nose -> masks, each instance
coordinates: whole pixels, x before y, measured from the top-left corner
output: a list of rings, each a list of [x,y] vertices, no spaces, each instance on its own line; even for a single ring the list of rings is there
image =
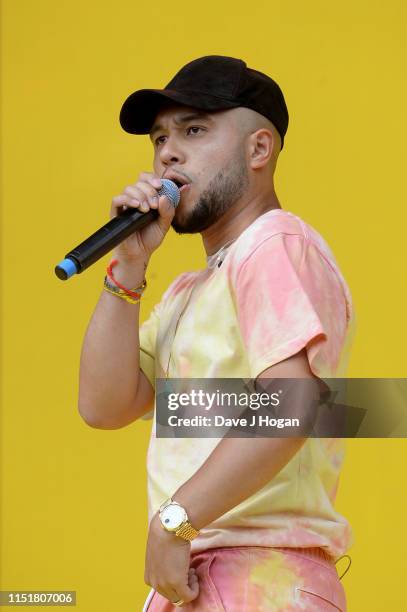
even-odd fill
[[[162,164],[166,166],[176,163],[183,163],[185,160],[185,156],[180,146],[176,144],[175,139],[170,137],[168,137],[166,141],[161,146],[159,150],[159,157]]]

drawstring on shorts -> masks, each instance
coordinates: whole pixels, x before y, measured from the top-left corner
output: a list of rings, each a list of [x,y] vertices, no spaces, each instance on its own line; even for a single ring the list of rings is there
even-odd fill
[[[349,555],[345,554],[340,557],[335,561],[335,565],[343,558],[347,557],[349,559],[349,563],[345,571],[339,578],[339,580],[341,580],[345,574],[346,574],[350,567],[352,562],[351,558]]]

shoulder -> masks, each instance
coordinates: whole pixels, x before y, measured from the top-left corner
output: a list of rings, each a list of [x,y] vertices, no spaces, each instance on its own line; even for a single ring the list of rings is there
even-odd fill
[[[177,276],[170,284],[164,293],[162,297],[162,301],[164,302],[177,296],[188,290],[190,287],[194,285],[197,279],[201,275],[202,271],[186,271]]]
[[[265,251],[269,253],[283,249],[294,256],[300,254],[306,246],[311,246],[336,269],[337,267],[334,255],[327,243],[318,231],[305,221],[293,213],[280,209],[273,209],[260,216],[247,228],[241,234],[230,249],[229,263],[238,271],[250,259],[255,259],[257,255],[261,256]]]
[[[251,282],[257,283],[263,279],[278,281],[285,287],[290,280],[311,283],[317,288],[334,284],[344,294],[348,309],[348,319],[352,310],[352,302],[350,292],[332,251],[327,242],[317,230],[297,215],[281,209],[274,209],[258,217],[239,237],[232,246],[228,260],[230,278],[234,285]]]

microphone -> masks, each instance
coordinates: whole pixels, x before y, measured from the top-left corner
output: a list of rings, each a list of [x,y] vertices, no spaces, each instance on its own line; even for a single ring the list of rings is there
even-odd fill
[[[150,209],[146,214],[135,208],[129,207],[107,223],[68,253],[65,257],[55,268],[55,275],[62,280],[66,280],[75,274],[80,273],[98,260],[129,236],[137,230],[141,229],[159,216],[158,209]],[[159,197],[165,195],[175,207],[179,204],[180,192],[174,181],[167,179],[162,179],[162,186],[158,192]]]

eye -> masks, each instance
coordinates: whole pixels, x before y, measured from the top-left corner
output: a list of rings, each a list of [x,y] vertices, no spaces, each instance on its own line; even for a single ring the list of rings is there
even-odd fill
[[[199,126],[191,126],[187,128],[187,133],[191,133],[191,131],[193,135],[200,133],[197,131],[201,130],[204,131],[204,128],[203,128]]]
[[[157,137],[154,142],[155,142],[156,147],[157,146],[163,143],[165,141],[161,140],[166,137],[164,136],[159,136],[161,137]]]

